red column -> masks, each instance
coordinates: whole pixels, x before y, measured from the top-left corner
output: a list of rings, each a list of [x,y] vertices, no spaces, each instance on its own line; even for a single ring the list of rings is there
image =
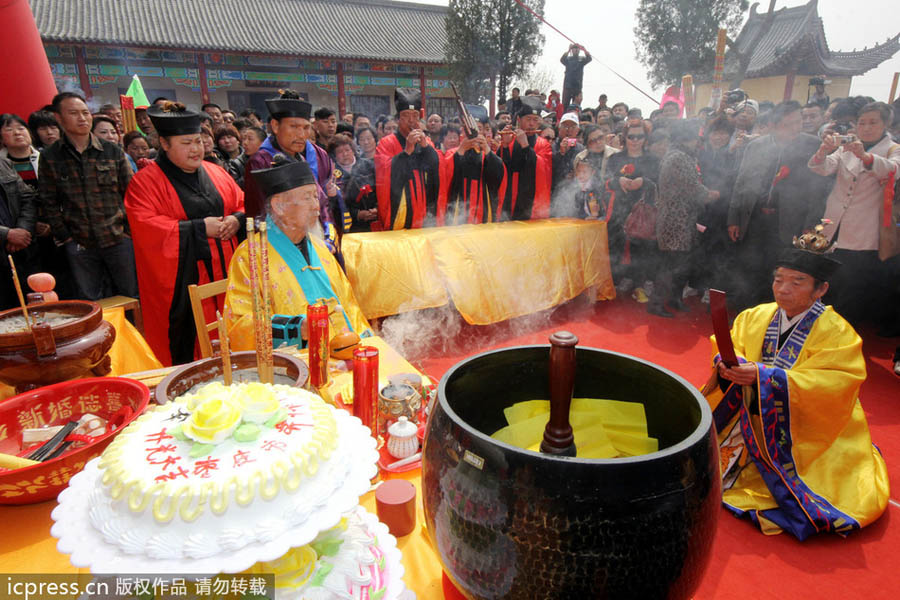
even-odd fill
[[[81,87],[87,100],[92,99],[92,90],[91,90],[89,77],[86,70],[84,55],[84,47],[76,47],[74,48]]]
[[[338,105],[338,114],[337,118],[339,122],[346,112],[346,103],[344,81],[344,74],[343,63],[339,61],[337,64],[337,83]]]
[[[790,100],[792,96],[793,88],[795,77],[795,71],[791,70],[786,76],[786,80],[785,85],[783,99],[785,101]]]
[[[210,98],[207,78],[207,74],[203,52],[197,52],[198,61],[197,59],[198,69],[198,76],[200,81],[201,99],[201,103],[204,104],[210,103]]]
[[[425,73],[425,68],[421,66],[420,71],[420,86],[422,101],[422,110],[425,114],[427,119],[426,104],[426,96]]]
[[[15,57],[4,61],[3,75],[0,79],[0,98],[3,98],[3,111],[17,114],[26,119],[30,113],[49,103],[57,91],[47,57],[29,5],[28,0],[11,0],[0,4],[0,22],[4,23],[4,33],[0,38],[0,56]]]

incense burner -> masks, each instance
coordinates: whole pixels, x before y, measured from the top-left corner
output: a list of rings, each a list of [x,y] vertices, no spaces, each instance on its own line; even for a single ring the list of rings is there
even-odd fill
[[[32,332],[25,328],[21,308],[0,312],[0,324],[14,320],[23,322],[19,330],[0,334],[0,382],[15,387],[18,393],[39,387],[92,374],[99,376],[107,375],[111,369],[110,359],[108,355],[116,336],[115,328],[104,320],[101,307],[96,302],[69,300],[28,306],[29,315],[35,315],[39,322],[44,314],[62,315],[67,318],[36,325]]]
[[[157,403],[164,404],[188,392],[195,387],[217,379],[222,380],[224,370],[221,357],[215,356],[179,366],[168,375],[156,386],[155,399]],[[274,372],[274,383],[303,387],[308,380],[309,370],[305,363],[289,355],[273,352]],[[252,351],[231,353],[232,373],[233,381],[250,380],[258,381],[256,366],[256,353]]]
[[[574,396],[642,402],[645,406],[649,435],[658,438],[660,451],[637,457],[610,459],[580,459],[525,451],[489,437],[506,423],[502,409],[520,401],[549,396],[549,346],[523,346],[485,353],[466,359],[449,370],[440,381],[438,402],[428,422],[423,453],[422,488],[427,529],[446,574],[469,599],[591,598],[689,598],[701,580],[710,555],[721,499],[717,448],[710,409],[701,394],[684,379],[649,362],[616,353],[584,348],[576,351]]]

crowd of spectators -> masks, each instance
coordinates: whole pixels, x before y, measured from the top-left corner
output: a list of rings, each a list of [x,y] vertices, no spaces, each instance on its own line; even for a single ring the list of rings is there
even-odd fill
[[[695,294],[706,300],[709,288],[727,289],[735,310],[772,299],[767,282],[777,254],[797,236],[826,219],[826,233],[835,243],[835,256],[846,265],[825,299],[855,325],[871,320],[884,335],[900,336],[900,270],[897,257],[879,256],[883,208],[900,164],[900,109],[868,98],[814,99],[809,103],[756,101],[740,90],[727,92],[718,107],[701,109],[696,117],[682,118],[683,107],[672,101],[645,115],[641,109],[600,96],[596,107],[585,107],[579,81],[571,81],[563,92],[513,89],[492,118],[483,120],[478,132],[487,139],[485,149],[500,155],[500,146],[513,143],[499,132],[515,130],[524,99],[539,97],[542,108],[536,134],[552,146],[551,216],[603,220],[607,223],[611,265],[618,294],[644,304],[653,315],[671,318],[673,310],[689,310],[683,300]],[[58,296],[96,299],[113,294],[138,296],[130,237],[123,201],[132,174],[152,163],[160,150],[160,140],[144,110],[136,111],[137,130],[125,132],[121,108],[107,103],[91,111],[84,99],[72,93],[58,95],[50,105],[27,116],[2,114],[0,228],[4,250],[15,258],[21,276],[44,270],[56,276]],[[334,166],[330,182],[340,191],[341,203],[330,206],[341,233],[377,231],[378,209],[374,160],[379,140],[398,131],[396,115],[338,114],[329,106],[315,110],[309,140],[329,154]],[[201,106],[203,159],[219,165],[243,188],[248,163],[272,131],[270,122],[252,108],[236,111],[210,103]],[[441,156],[458,152],[467,138],[457,115],[424,114],[419,126]],[[3,309],[15,305],[8,273],[1,276]],[[574,48],[564,58],[582,66],[591,59]]]

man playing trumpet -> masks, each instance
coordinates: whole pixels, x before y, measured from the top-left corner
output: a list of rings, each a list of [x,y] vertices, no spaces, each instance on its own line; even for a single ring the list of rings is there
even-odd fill
[[[522,103],[517,122],[518,128],[514,130],[509,126],[501,132],[501,145],[499,154],[507,168],[507,186],[498,211],[503,220],[523,220],[549,218],[552,172],[552,148],[549,142],[537,135],[541,119],[540,114],[543,106],[539,97],[527,96],[522,98]]]
[[[398,130],[391,135],[386,136],[379,142],[375,157],[376,173],[376,190],[378,202],[378,215],[381,226],[385,230],[421,228],[426,225],[434,225],[440,187],[440,159],[431,141],[421,128],[419,123],[422,101],[420,91],[410,88],[396,88],[395,93],[395,105],[397,112]]]

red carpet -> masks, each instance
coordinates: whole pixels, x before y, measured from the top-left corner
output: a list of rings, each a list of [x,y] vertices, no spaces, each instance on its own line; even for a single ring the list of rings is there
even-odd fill
[[[873,438],[885,457],[893,486],[890,504],[885,514],[874,524],[846,538],[830,535],[815,537],[801,543],[789,535],[763,536],[751,522],[734,518],[722,508],[711,562],[696,599],[820,598],[866,599],[895,597],[900,586],[900,432],[900,379],[893,376],[891,358],[898,339],[882,340],[866,329],[862,332],[869,375],[861,394]],[[636,355],[672,370],[699,386],[708,378],[710,321],[704,307],[691,299],[692,312],[668,320],[652,316],[630,299],[589,305],[581,297],[557,309],[486,327],[468,326],[447,311],[429,311],[398,317],[411,326],[417,319],[426,323],[427,335],[405,341],[403,353],[427,374],[438,377],[464,357],[490,349],[523,344],[547,343],[548,335],[559,328],[575,332],[581,344]],[[393,326],[389,318],[383,326],[388,331]]]

